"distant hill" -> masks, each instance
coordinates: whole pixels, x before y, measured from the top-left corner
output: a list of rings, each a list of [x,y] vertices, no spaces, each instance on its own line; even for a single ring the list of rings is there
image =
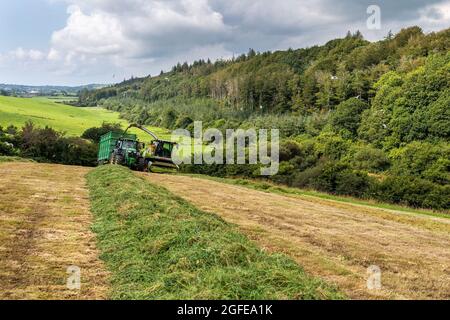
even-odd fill
[[[341,103],[355,97],[371,105],[377,93],[376,83],[387,76],[395,74],[404,79],[408,73],[422,70],[433,58],[445,56],[450,50],[450,29],[426,34],[418,27],[409,27],[394,35],[389,33],[384,40],[376,42],[366,41],[360,32],[349,34],[344,38],[332,40],[321,46],[272,52],[258,52],[252,49],[247,53],[229,60],[210,61],[202,59],[191,64],[179,63],[170,71],[155,77],[134,78],[99,90],[83,91],[80,96],[80,105],[89,106],[103,105],[108,108],[122,112],[125,117],[132,121],[150,123],[160,120],[164,122],[162,110],[167,111],[167,104],[171,105],[170,110],[176,118],[187,116],[205,121],[221,118],[228,120],[232,119],[240,122],[253,116],[267,115],[296,114],[308,115],[332,111]],[[194,104],[202,105],[183,109],[182,104]],[[168,124],[176,128],[176,120]]]
[[[84,90],[89,90],[100,89],[106,86],[105,85],[99,84],[92,84],[77,86],[53,86],[51,85],[39,86],[23,85],[9,84],[0,84],[0,95],[32,96],[55,95],[77,95],[79,91]]]

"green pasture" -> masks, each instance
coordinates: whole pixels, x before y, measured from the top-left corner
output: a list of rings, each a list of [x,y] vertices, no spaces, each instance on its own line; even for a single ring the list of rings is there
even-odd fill
[[[71,106],[58,103],[59,99],[53,99],[44,97],[28,98],[21,98],[0,96],[0,125],[6,127],[12,124],[20,128],[25,122],[31,121],[39,127],[49,126],[59,131],[63,131],[69,136],[79,136],[88,128],[101,126],[102,122],[121,123],[124,129],[128,125],[127,121],[120,118],[120,114],[116,112],[112,112],[102,108],[94,107],[84,108]],[[171,135],[169,131],[160,128],[150,127],[148,128],[153,131],[162,139],[170,139]],[[138,130],[131,130],[132,133],[137,133],[139,137],[142,141],[147,141],[151,139],[148,135]]]

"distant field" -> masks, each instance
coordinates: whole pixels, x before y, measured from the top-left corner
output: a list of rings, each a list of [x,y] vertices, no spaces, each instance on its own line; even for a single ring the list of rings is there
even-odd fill
[[[42,127],[47,125],[57,130],[66,132],[68,136],[79,136],[87,129],[93,127],[100,126],[104,121],[108,122],[121,123],[125,129],[127,125],[127,121],[119,119],[119,113],[113,112],[100,108],[82,108],[65,105],[56,102],[60,99],[52,99],[43,97],[35,98],[20,98],[0,96],[0,125],[4,127],[12,124],[19,127],[23,125],[26,121],[31,121],[37,125]],[[160,138],[167,139],[171,136],[168,131],[158,128],[148,128],[158,134]],[[140,139],[144,141],[149,140],[149,136],[142,132],[132,130],[133,133],[137,133]]]

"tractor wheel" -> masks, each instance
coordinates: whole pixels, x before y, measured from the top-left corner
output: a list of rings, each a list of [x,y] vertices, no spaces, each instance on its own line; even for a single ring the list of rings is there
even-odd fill
[[[140,171],[145,172],[146,170],[146,162],[144,158],[139,158],[138,161],[137,167],[137,171]]]
[[[123,156],[119,155],[116,155],[115,158],[115,164],[118,165],[122,165],[124,161],[124,160]]]

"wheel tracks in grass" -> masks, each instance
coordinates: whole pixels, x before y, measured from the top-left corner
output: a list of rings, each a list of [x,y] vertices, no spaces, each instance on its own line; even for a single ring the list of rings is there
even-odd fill
[[[89,170],[85,168],[31,163],[8,163],[0,165],[0,235],[2,240],[0,285],[2,289],[0,296],[4,299],[99,299],[108,297],[107,274],[96,252],[95,239],[90,230],[90,216],[87,192],[84,187],[84,174]],[[72,265],[81,267],[81,290],[70,290],[65,286],[68,277],[67,268]]]

